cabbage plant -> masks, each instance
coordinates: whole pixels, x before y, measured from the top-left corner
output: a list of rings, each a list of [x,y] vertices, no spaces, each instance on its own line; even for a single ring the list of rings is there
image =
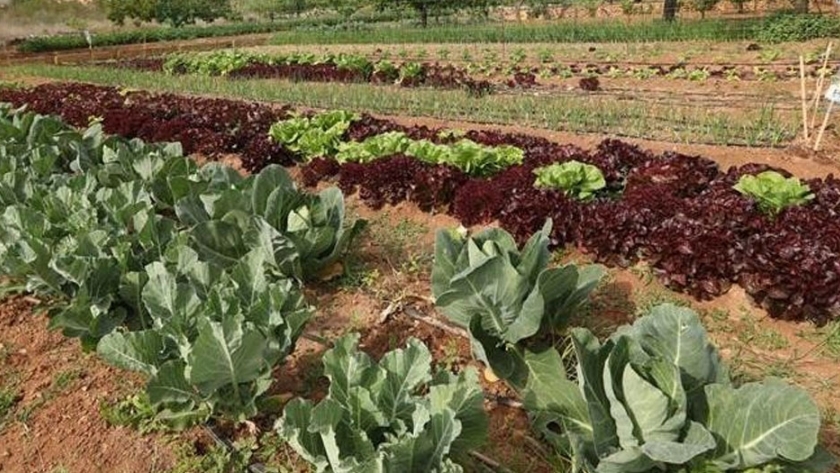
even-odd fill
[[[549,268],[550,253],[548,247],[552,223],[549,219],[542,230],[533,235],[520,251],[511,235],[498,228],[487,229],[473,236],[463,236],[444,230],[437,233],[434,265],[432,275],[432,290],[438,308],[453,322],[470,330],[474,355],[493,369],[496,375],[520,387],[527,375],[522,364],[522,359],[525,342],[540,335],[547,338],[564,329],[570,318],[579,311],[604,274],[603,267],[595,265],[579,267],[573,264]]]
[[[183,427],[205,420],[212,414],[223,414],[237,420],[244,420],[257,414],[256,400],[270,387],[272,369],[291,352],[310,314],[297,287],[290,280],[272,280],[265,275],[265,255],[257,249],[249,253],[227,271],[223,272],[200,260],[198,253],[184,245],[173,245],[164,261],[152,263],[144,269],[148,281],[142,288],[138,298],[152,320],[149,329],[129,332],[113,331],[98,341],[97,353],[114,366],[143,373],[148,377],[146,392],[160,419],[174,427]]]
[[[475,370],[467,369],[456,375],[448,372],[432,370],[432,357],[427,347],[420,340],[410,339],[405,348],[386,353],[378,363],[358,349],[359,334],[351,334],[336,341],[335,346],[323,355],[324,372],[330,381],[328,396],[315,405],[310,400],[296,399],[290,402],[275,427],[281,437],[320,472],[454,473],[464,471],[456,461],[464,458],[470,449],[480,446],[487,438],[488,421],[483,406],[483,396]]]
[[[343,256],[351,241],[362,230],[365,220],[356,220],[352,226],[345,226],[345,211],[343,195],[337,188],[326,189],[315,195],[298,190],[286,171],[278,165],[267,166],[258,175],[245,178],[226,167],[213,164],[203,167],[201,180],[205,183],[205,189],[180,200],[175,207],[178,217],[190,226],[191,241],[202,258],[223,267],[232,265],[253,248],[260,248],[267,256],[269,262],[279,273],[303,280],[315,279],[324,270],[335,264]]]
[[[528,355],[527,364],[531,372],[525,392],[525,405],[534,418],[535,427],[561,452],[571,457],[575,471],[605,473],[762,471],[821,472],[830,470],[833,459],[817,445],[821,417],[818,407],[804,390],[773,378],[737,386],[730,380],[727,370],[694,311],[665,303],[631,325],[621,328],[603,344],[586,329],[572,329],[572,340],[577,360],[577,382],[567,379],[565,365],[555,350]]]

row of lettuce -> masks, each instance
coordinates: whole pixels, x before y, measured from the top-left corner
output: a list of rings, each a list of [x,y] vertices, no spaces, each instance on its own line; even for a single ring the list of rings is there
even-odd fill
[[[185,152],[213,156],[238,153],[245,168],[253,173],[273,163],[289,166],[299,164],[305,185],[335,181],[345,194],[358,193],[361,199],[374,208],[410,200],[425,210],[449,213],[468,226],[496,221],[521,242],[540,229],[548,218],[553,219],[551,246],[575,245],[609,266],[628,266],[644,259],[667,286],[705,300],[723,294],[736,283],[775,317],[826,322],[840,316],[840,182],[832,175],[820,179],[796,180],[787,171],[753,163],[724,171],[710,159],[669,152],[658,155],[618,140],[606,140],[591,151],[533,136],[486,130],[461,131],[401,125],[393,121],[343,112],[296,115],[288,108],[241,101],[159,94],[80,84],[48,84],[26,89],[0,90],[0,99],[41,112],[58,114],[74,126],[86,126],[92,117],[98,118],[107,132],[152,141],[181,141]],[[773,195],[776,189],[792,195]],[[783,188],[771,183],[782,179]],[[752,175],[761,182],[749,184]]]
[[[0,271],[48,301],[50,324],[117,366],[146,374],[147,394],[160,420],[178,428],[217,417],[241,420],[256,416],[278,368],[292,351],[312,312],[300,289],[338,261],[363,222],[345,222],[343,194],[334,187],[315,194],[298,191],[284,169],[271,165],[249,178],[216,162],[199,167],[175,145],[151,145],[104,134],[99,124],[78,132],[55,118],[0,107]],[[513,236],[497,228],[472,235],[442,230],[437,237],[432,286],[437,306],[454,322],[469,329],[474,355],[520,392],[540,432],[581,471],[738,471],[757,467],[788,471],[828,471],[833,459],[817,445],[820,410],[804,391],[774,379],[735,387],[693,311],[662,305],[601,344],[587,329],[571,329],[577,361],[577,382],[568,379],[562,358],[550,341],[566,329],[604,273],[599,266],[549,268],[550,221],[519,250]],[[456,374],[437,368],[427,347],[415,339],[375,361],[358,349],[358,334],[338,339],[322,359],[330,385],[327,396],[316,404],[303,398],[290,401],[276,425],[277,433],[320,471],[460,471],[469,450],[486,442],[488,425],[477,373],[469,367]]]
[[[607,264],[625,266],[645,258],[668,286],[705,300],[725,293],[737,283],[776,317],[810,319],[821,323],[840,316],[840,181],[832,177],[802,181],[784,170],[762,165],[746,165],[723,173],[713,161],[699,157],[668,153],[658,156],[622,142],[605,140],[593,154],[571,146],[560,146],[528,136],[398,127],[387,122],[340,112],[325,112],[309,117],[291,117],[272,126],[269,135],[305,163],[302,174],[308,186],[323,180],[336,180],[345,193],[357,192],[373,207],[410,200],[427,210],[446,210],[468,226],[497,220],[521,242],[539,229],[548,217],[556,222],[551,237],[553,245],[575,245]],[[368,134],[352,130],[355,121],[363,122]]]
[[[493,86],[489,81],[476,79],[464,69],[451,65],[442,65],[408,61],[397,63],[386,59],[374,61],[362,55],[344,53],[319,55],[312,53],[296,53],[285,55],[271,55],[238,50],[219,50],[205,53],[183,53],[171,54],[162,58],[142,58],[103,63],[119,67],[151,71],[160,71],[170,75],[187,74],[228,77],[234,79],[286,79],[295,81],[394,84],[409,87],[425,86],[444,89],[463,89],[474,95],[480,96],[493,92]],[[510,71],[511,79],[506,83],[511,87],[532,87],[536,85],[536,77],[529,72]]]
[[[789,65],[768,65],[763,67],[746,65],[688,65],[683,63],[638,65],[596,64],[577,62],[555,62],[552,58],[542,57],[542,67],[523,64],[515,52],[510,63],[502,64],[495,60],[476,63],[471,56],[459,62],[441,58],[441,62],[431,63],[422,56],[409,58],[403,54],[395,60],[390,53],[367,55],[356,53],[330,53],[294,52],[286,54],[270,54],[232,49],[198,53],[173,53],[160,58],[146,58],[117,61],[117,66],[173,74],[194,74],[240,78],[281,78],[312,81],[395,83],[405,85],[425,85],[451,88],[457,85],[455,76],[464,83],[476,82],[479,74],[490,75],[499,74],[513,78],[506,83],[511,87],[532,87],[537,85],[536,77],[568,79],[574,77],[595,78],[599,77],[648,79],[656,77],[702,81],[713,78],[731,80],[783,80],[799,78],[799,68]],[[807,66],[806,73],[810,78],[820,76],[821,61],[814,60]],[[447,75],[453,76],[450,82],[443,81]],[[828,68],[826,72],[830,76],[835,69]]]

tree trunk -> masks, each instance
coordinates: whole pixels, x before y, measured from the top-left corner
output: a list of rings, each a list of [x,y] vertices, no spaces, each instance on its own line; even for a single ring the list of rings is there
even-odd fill
[[[420,12],[421,27],[426,28],[428,24],[428,8],[425,2],[420,6],[419,14]]]
[[[665,0],[663,10],[663,19],[666,21],[673,21],[676,19],[676,15],[678,6],[678,0]]]
[[[798,13],[808,13],[809,11],[809,0],[796,0],[795,3],[795,11]]]

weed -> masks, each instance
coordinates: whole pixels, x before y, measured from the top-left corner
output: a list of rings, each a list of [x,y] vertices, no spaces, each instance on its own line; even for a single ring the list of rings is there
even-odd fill
[[[13,345],[9,343],[4,342],[0,342],[0,365],[5,365],[6,361],[13,351]]]
[[[649,286],[654,280],[654,274],[652,268],[648,265],[641,262],[629,268],[630,272],[639,279],[645,286]]]
[[[783,349],[789,347],[789,341],[781,334],[773,329],[760,327],[756,321],[749,315],[748,311],[742,310],[741,320],[744,324],[737,337],[739,341],[747,345],[752,345],[760,349],[768,351],[773,351]]]
[[[821,336],[824,335],[823,343],[826,351],[829,355],[836,359],[840,359],[840,321],[835,321],[821,328],[819,332]]]
[[[763,372],[765,377],[792,378],[796,376],[793,364],[787,360],[776,360],[769,363],[761,365],[764,367]]]
[[[125,426],[130,427],[144,434],[153,431],[166,430],[166,426],[156,420],[156,413],[155,409],[151,404],[148,397],[145,392],[143,393],[130,395],[122,399],[111,402],[104,400],[100,402],[99,408],[100,414],[105,421],[110,425],[115,426]]]
[[[241,449],[237,448],[231,451],[214,443],[206,452],[197,453],[192,445],[184,444],[175,451],[178,459],[171,473],[192,473],[196,472],[209,473],[238,473],[247,471],[253,452],[249,445]]]
[[[460,358],[457,340],[453,338],[448,338],[442,348],[443,352],[443,356],[440,361],[440,364],[447,370],[452,370]]]
[[[20,394],[15,386],[5,386],[0,388],[0,427],[2,427],[4,421],[13,410],[15,406],[20,400]]]
[[[667,303],[682,307],[690,307],[690,303],[676,294],[666,289],[655,289],[643,291],[636,290],[633,298],[636,302],[636,316],[639,317],[649,313],[655,306]]]
[[[365,321],[364,315],[359,311],[355,309],[350,312],[349,322],[346,328],[348,333],[356,331],[357,332],[363,330],[367,325]]]

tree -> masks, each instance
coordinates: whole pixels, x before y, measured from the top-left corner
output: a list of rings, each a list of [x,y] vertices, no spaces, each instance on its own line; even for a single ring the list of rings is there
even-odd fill
[[[248,9],[260,16],[268,19],[273,22],[278,15],[282,14],[286,15],[291,14],[298,16],[307,9],[307,4],[306,0],[254,0],[248,5]]]
[[[731,3],[737,8],[737,12],[739,13],[743,13],[745,12],[744,7],[748,0],[730,0]]]
[[[176,27],[194,23],[198,20],[211,22],[216,19],[229,16],[232,12],[230,0],[106,0],[106,5],[108,12],[108,18],[116,24],[123,25],[126,19],[131,19],[136,24],[154,21],[161,23],[168,23]]]
[[[701,14],[701,18],[705,18],[705,14],[716,6],[719,2],[719,0],[691,0],[691,7],[693,8]]]
[[[809,11],[809,0],[792,0],[796,13],[808,13]]]
[[[347,19],[361,6],[359,0],[330,0],[329,5],[341,15],[345,19]],[[380,7],[384,7],[381,4]]]
[[[443,0],[379,0],[378,7],[381,9],[407,6],[416,11],[420,20],[421,26],[425,28],[428,24],[428,20],[431,15],[436,15],[445,10],[450,10],[454,11],[471,7],[471,1],[459,2],[455,2]]]
[[[679,0],[664,0],[663,13],[663,19],[667,21],[673,21],[676,19],[676,15],[678,8],[679,4]]]
[[[169,23],[176,28],[187,24],[192,24],[199,20],[211,22],[216,19],[226,17],[232,13],[230,0],[157,0],[157,5],[155,19],[160,23]]]
[[[155,15],[157,0],[106,0],[105,3],[108,19],[115,24],[120,26],[124,25],[126,19],[131,19],[138,26],[144,22],[150,22],[155,19]]]

